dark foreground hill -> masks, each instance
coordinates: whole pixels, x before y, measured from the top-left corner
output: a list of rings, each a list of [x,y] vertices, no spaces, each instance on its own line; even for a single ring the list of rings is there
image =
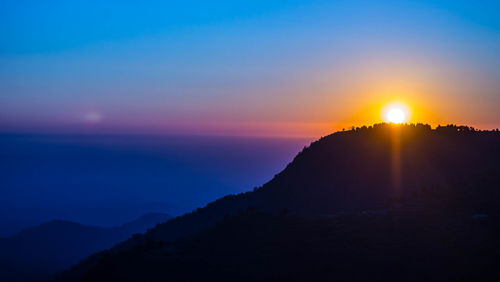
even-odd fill
[[[34,280],[47,279],[52,275],[73,265],[91,254],[111,247],[118,242],[128,239],[132,234],[144,232],[159,223],[167,221],[171,216],[164,214],[150,213],[117,227],[107,228],[88,226],[73,222],[57,220],[45,223],[25,230],[16,235],[5,239],[0,239],[0,281],[21,280]]]
[[[144,268],[140,263],[133,274],[128,267],[122,274],[138,279],[147,272],[164,275],[160,269],[173,260],[179,260],[178,268],[193,271],[207,266],[205,274],[222,279],[228,275],[240,273],[240,266],[233,267],[240,257],[233,252],[244,256],[249,250],[244,246],[221,245],[221,248],[195,245],[199,242],[206,242],[208,234],[224,235],[220,228],[179,241],[174,240],[195,234],[240,211],[249,208],[277,214],[285,213],[306,218],[297,228],[305,235],[311,218],[337,216],[343,213],[354,214],[377,213],[380,226],[365,218],[361,221],[342,218],[343,227],[333,226],[333,230],[349,229],[338,241],[330,242],[334,247],[325,249],[333,253],[346,254],[348,250],[361,256],[355,260],[346,260],[345,264],[366,262],[358,266],[366,267],[377,261],[376,250],[382,255],[389,250],[389,258],[380,257],[382,262],[391,262],[398,253],[390,253],[391,240],[373,242],[367,237],[342,245],[347,238],[359,236],[356,227],[371,235],[392,238],[400,251],[416,252],[431,240],[428,251],[450,236],[471,236],[470,246],[464,239],[458,245],[475,253],[476,232],[469,233],[476,225],[472,218],[488,215],[488,225],[479,232],[487,237],[496,235],[500,196],[498,176],[500,172],[500,133],[496,131],[478,131],[465,127],[450,126],[433,129],[426,125],[395,125],[381,124],[332,134],[313,143],[298,154],[292,162],[269,182],[252,192],[224,197],[194,212],[159,225],[143,235],[135,236],[110,250],[94,255],[60,277],[66,279],[89,277],[95,279],[109,275],[123,275],[112,265],[128,265],[127,255],[140,256],[137,251],[145,250],[144,255],[151,257],[150,266],[157,269]],[[276,245],[260,252],[249,253],[248,271],[255,269],[255,275],[265,273],[272,275],[272,271],[259,270],[260,260],[270,261],[268,267],[285,259],[296,260],[306,265],[302,275],[313,275],[317,258],[315,252],[300,254],[304,249],[293,249],[293,244]],[[279,233],[283,240],[302,240],[314,249],[328,244],[328,236],[317,242],[315,232],[321,232],[321,226],[315,226],[308,236],[296,239],[293,232],[282,232],[280,226],[286,222],[269,225],[259,222],[260,216],[252,227],[247,229],[248,233],[263,232],[265,238]],[[411,227],[409,233],[422,234],[414,240],[408,239],[396,229],[391,236],[391,230],[378,230],[392,225],[394,215],[401,216],[402,228]],[[451,229],[445,233],[436,232],[418,233],[419,228],[425,228],[427,221],[432,231],[441,224]],[[210,249],[214,256],[228,259],[203,266],[208,259],[202,247]],[[191,250],[185,262],[181,253],[166,242],[175,242],[179,248]],[[460,259],[449,248],[436,255]],[[342,263],[342,256],[331,255],[327,265]],[[410,264],[406,260],[400,267],[415,271],[419,263]],[[478,247],[495,251],[493,239]],[[251,236],[246,236],[243,244],[257,244]],[[247,225],[246,219],[235,219],[241,228]],[[417,219],[414,225],[405,219],[407,215]],[[367,260],[363,260],[365,247],[371,252]],[[329,277],[322,267],[318,277]],[[285,279],[284,272],[277,271],[277,277]],[[333,223],[322,220],[325,229]],[[235,250],[224,255],[226,248]],[[414,258],[425,263],[425,257]],[[439,223],[436,218],[443,218],[444,222]],[[288,257],[287,251],[295,253]],[[159,280],[169,278],[160,276]]]
[[[365,214],[341,215],[330,217],[304,217],[268,214],[250,210],[232,217],[228,217],[214,227],[192,236],[173,242],[148,242],[118,254],[104,256],[98,265],[84,275],[83,281],[498,281],[500,275],[498,271],[500,255],[498,236],[500,231],[499,217],[477,218],[470,216],[438,216],[430,217],[413,215]]]

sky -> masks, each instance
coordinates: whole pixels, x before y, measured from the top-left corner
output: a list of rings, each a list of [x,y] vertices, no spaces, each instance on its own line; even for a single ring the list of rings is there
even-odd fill
[[[382,122],[381,112],[387,103],[402,102],[411,109],[410,122],[424,122],[432,125],[452,123],[465,124],[487,129],[500,127],[500,33],[500,1],[359,1],[216,1],[54,1],[0,0],[0,132],[77,133],[143,133],[205,135],[318,137],[342,128]]]

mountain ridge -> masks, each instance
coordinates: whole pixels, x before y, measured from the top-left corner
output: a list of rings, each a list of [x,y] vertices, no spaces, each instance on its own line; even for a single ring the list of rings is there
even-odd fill
[[[143,232],[161,222],[168,220],[171,216],[160,213],[149,213],[118,226],[109,228],[85,225],[67,220],[53,220],[26,229],[10,237],[0,239],[0,246],[2,250],[0,257],[0,280],[48,279],[50,275],[66,269],[92,253],[106,249],[121,241],[125,240],[134,234]],[[27,277],[18,277],[21,273]],[[24,269],[20,273],[19,269]]]
[[[307,146],[279,173],[271,180],[253,191],[235,195],[228,195],[190,213],[170,220],[141,235],[135,236],[105,252],[96,254],[75,267],[70,273],[84,273],[93,267],[101,258],[150,242],[169,242],[201,231],[242,210],[253,208],[267,212],[303,215],[333,215],[340,212],[358,212],[389,207],[394,200],[407,198],[433,187],[446,187],[438,190],[446,190],[453,182],[468,181],[499,172],[498,160],[500,159],[500,133],[496,131],[479,131],[470,127],[450,125],[433,129],[428,125],[421,124],[403,125],[378,124],[339,132],[323,137]],[[396,161],[400,166],[399,184],[394,181],[394,154],[400,154]],[[487,187],[494,186],[494,182],[488,182]],[[393,149],[397,145],[399,152]]]

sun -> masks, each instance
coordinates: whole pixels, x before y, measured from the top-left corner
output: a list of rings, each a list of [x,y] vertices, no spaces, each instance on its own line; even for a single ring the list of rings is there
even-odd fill
[[[393,108],[389,110],[386,115],[386,121],[397,124],[402,123],[406,120],[406,115],[402,109],[400,108]]]
[[[384,113],[384,117],[385,121],[391,123],[396,124],[400,124],[408,121],[409,112],[407,107],[403,104],[399,103],[395,103],[388,105],[385,109]]]

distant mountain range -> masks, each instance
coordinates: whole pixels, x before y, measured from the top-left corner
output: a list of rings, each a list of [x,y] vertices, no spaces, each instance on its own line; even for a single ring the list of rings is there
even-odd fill
[[[127,239],[134,234],[143,232],[159,223],[167,221],[171,216],[159,213],[149,213],[117,227],[107,228],[88,226],[73,222],[58,220],[48,222],[25,230],[11,237],[0,240],[0,281],[19,280],[31,280],[50,279],[52,275],[73,265],[91,254],[111,247],[117,243]]]
[[[476,272],[495,266],[492,259],[498,250],[495,239],[498,231],[500,189],[500,133],[496,131],[478,131],[469,127],[452,125],[433,129],[427,125],[402,125],[378,124],[339,132],[322,138],[303,149],[286,168],[267,183],[251,192],[227,196],[193,212],[161,224],[141,235],[134,236],[110,249],[93,255],[58,277],[62,280],[112,281],[126,278],[131,281],[154,280],[190,281],[200,279],[211,281],[230,281],[323,280],[378,280],[417,281],[456,278],[462,274],[471,280]],[[455,276],[447,276],[447,271],[456,270]],[[432,265],[441,262],[447,266]],[[374,265],[382,265],[378,270]]]

